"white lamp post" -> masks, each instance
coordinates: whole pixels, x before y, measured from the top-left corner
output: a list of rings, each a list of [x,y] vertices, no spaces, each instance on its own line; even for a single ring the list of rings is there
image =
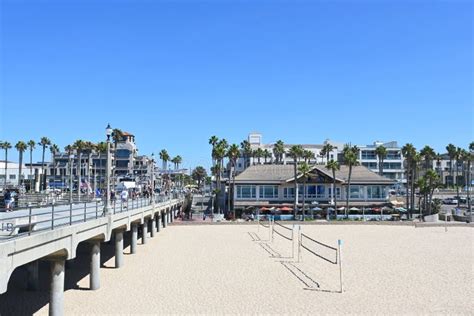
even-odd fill
[[[106,128],[106,134],[107,138],[106,143],[107,143],[106,168],[106,193],[105,206],[104,211],[105,215],[109,214],[110,206],[110,198],[111,194],[110,187],[111,165],[110,144],[110,137],[112,134],[113,130],[110,126],[110,124],[108,124]]]

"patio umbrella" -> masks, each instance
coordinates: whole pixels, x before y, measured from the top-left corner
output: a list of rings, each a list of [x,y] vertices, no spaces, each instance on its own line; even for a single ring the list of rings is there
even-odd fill
[[[317,205],[320,203],[317,201],[312,201],[311,204],[313,205]]]
[[[336,210],[332,207],[329,207],[328,209],[327,207],[327,211],[332,211]]]
[[[401,207],[394,209],[400,212],[407,212],[407,209],[403,208],[404,207]]]
[[[260,210],[261,211],[270,211],[270,209],[265,207],[261,207]]]
[[[322,211],[322,208],[316,207],[315,207],[310,210],[314,211]]]
[[[294,209],[285,206],[281,208],[280,207],[280,211],[291,211]]]
[[[355,207],[353,207],[348,210],[353,211],[359,211],[361,210]]]
[[[338,210],[340,211],[344,211],[345,209],[345,207],[339,207]]]

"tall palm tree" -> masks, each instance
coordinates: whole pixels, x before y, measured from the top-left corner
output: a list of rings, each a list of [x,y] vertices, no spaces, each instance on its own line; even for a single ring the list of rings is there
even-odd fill
[[[42,137],[38,145],[42,146],[42,171],[43,181],[41,181],[42,185],[42,189],[40,187],[40,191],[46,189],[46,176],[44,163],[45,155],[46,148],[50,146],[51,145],[51,141],[50,139],[46,137]]]
[[[218,214],[221,214],[220,209],[221,211],[219,200],[220,194],[222,193],[221,186],[222,173],[224,168],[223,167],[223,162],[227,152],[228,144],[226,140],[222,138],[216,145],[214,149],[214,156],[216,160],[216,165],[219,165],[218,171],[219,171],[216,178],[216,183],[218,187],[216,191],[217,206]]]
[[[463,175],[464,169],[464,158],[463,149],[459,147],[457,147],[456,152],[456,171],[455,169],[456,175],[456,181],[455,185],[456,185],[457,196],[459,197],[459,194],[460,186],[458,182],[459,174],[459,168],[458,164],[461,163],[462,170],[461,174]],[[461,206],[460,205],[460,200],[458,197],[457,202],[458,200],[457,207]]]
[[[333,181],[331,191],[332,195],[332,199],[334,202],[334,207],[337,212],[337,197],[335,192],[336,190],[336,179],[335,172],[340,169],[339,163],[336,161],[332,159],[326,164],[326,168],[332,171],[332,175]]]
[[[56,175],[56,168],[55,159],[55,155],[60,152],[58,145],[54,144],[53,144],[49,147],[51,154],[51,159],[53,170],[53,175],[54,179]]]
[[[81,184],[82,178],[81,180],[82,160],[82,153],[84,150],[86,145],[84,141],[79,139],[74,142],[73,146],[76,151],[77,157],[77,162],[76,171],[78,179],[78,185],[77,190],[78,198],[80,201],[81,191]]]
[[[315,155],[313,151],[309,150],[303,150],[303,153],[302,158],[304,159],[305,163],[311,164],[309,163],[311,163],[311,159],[315,159]]]
[[[436,153],[436,155],[434,157],[435,161],[436,159],[437,165],[436,163],[437,168],[436,168],[438,173],[440,177],[441,180],[442,176],[442,170],[441,165],[442,155],[440,153]]]
[[[85,141],[84,148],[84,153],[87,154],[87,162],[86,173],[88,185],[90,186],[91,182],[92,182],[91,179],[92,161],[92,156],[93,154],[96,150],[96,144],[93,144],[95,143],[89,141]]]
[[[32,155],[34,148],[35,150],[36,142],[33,140],[29,140],[31,141],[28,141],[27,145],[29,149],[30,157],[30,192],[34,189],[33,180],[32,169],[33,171],[32,160]]]
[[[322,157],[326,156],[326,162],[329,162],[329,158],[330,154],[335,148],[334,146],[328,143],[324,144],[326,145],[323,145],[322,149],[320,153],[320,154]]]
[[[197,166],[192,172],[192,179],[198,182],[198,188],[201,189],[201,185],[202,181],[206,178],[207,174],[206,170],[205,168],[201,166]]]
[[[266,148],[263,152],[264,164],[267,164],[267,159],[272,157],[272,156],[271,152],[267,149]]]
[[[232,186],[232,190],[229,190],[228,207],[229,212],[231,209],[231,198],[233,202],[234,197],[235,187],[235,168],[237,160],[240,155],[240,151],[238,145],[234,144],[232,144],[229,148],[227,152],[227,156],[231,164],[231,172]],[[235,210],[235,209],[232,204],[232,214],[234,221],[236,217]]]
[[[5,141],[6,142],[0,142],[0,148],[4,150],[5,164],[5,172],[4,185],[4,189],[6,189],[7,174],[8,156],[8,150],[12,148],[11,144],[9,142]]]
[[[312,169],[306,162],[304,162],[299,166],[298,170],[301,175],[301,176],[303,179],[303,190],[302,209],[302,214],[303,222],[305,219],[305,203],[306,189],[306,185],[307,179]]]
[[[160,159],[162,160],[162,168],[163,170],[167,170],[167,163],[170,159],[170,155],[168,153],[166,149],[162,149],[159,154]]]
[[[261,164],[261,160],[260,159],[264,156],[264,152],[262,148],[257,148],[255,151],[255,156],[257,159],[258,164]]]
[[[178,154],[175,158],[176,165],[176,169],[179,169],[180,165],[182,162],[182,157],[179,155]]]
[[[244,164],[246,169],[250,164],[249,161],[249,159],[253,152],[251,148],[250,144],[247,140],[243,140],[240,145],[244,159]]]
[[[294,171],[294,218],[296,219],[297,212],[298,194],[297,174],[298,160],[301,156],[303,152],[303,149],[301,145],[294,145],[289,149],[288,154],[292,159],[293,157]]]
[[[212,147],[214,149],[219,140],[220,139],[216,136],[214,135],[209,138],[209,143]],[[215,160],[214,158],[211,154],[213,163],[214,166]]]
[[[411,217],[413,209],[413,203],[411,199],[411,193],[409,196],[409,188],[413,193],[414,183],[414,171],[412,167],[414,158],[416,154],[416,148],[410,143],[408,143],[402,147],[402,155],[404,156],[405,160],[406,179],[407,183],[406,188],[406,203],[409,217]]]
[[[351,180],[352,170],[353,166],[357,166],[359,164],[358,160],[359,148],[356,146],[345,145],[343,150],[344,162],[349,168],[347,187],[346,198],[345,217],[347,217],[347,212],[349,208],[350,190]]]
[[[427,145],[420,150],[420,154],[422,157],[424,161],[423,166],[426,173],[429,169],[432,169],[433,160],[436,159],[436,154],[434,150],[434,149]]]
[[[273,151],[275,157],[276,163],[282,163],[283,157],[283,155],[285,152],[284,144],[282,140],[279,140],[274,144]]]
[[[387,148],[382,145],[379,145],[375,150],[375,152],[378,158],[379,162],[379,175],[382,176],[383,176],[383,171],[384,161],[387,155]]]
[[[455,159],[457,154],[457,150],[456,146],[450,143],[446,148],[447,151],[450,159],[450,170],[451,184],[452,186],[455,185],[456,181],[454,181],[453,166],[454,163],[453,162]]]
[[[471,165],[474,160],[474,142],[469,143],[469,155],[467,160],[468,164],[467,181],[468,185],[467,190],[467,194],[468,210],[470,210],[470,212],[471,218],[473,214],[471,206],[472,204],[470,195],[472,183],[471,176]]]
[[[18,185],[21,185],[22,183],[22,172],[23,156],[24,152],[27,148],[27,144],[26,143],[22,141],[18,141],[15,147],[19,153],[19,164],[18,181]]]

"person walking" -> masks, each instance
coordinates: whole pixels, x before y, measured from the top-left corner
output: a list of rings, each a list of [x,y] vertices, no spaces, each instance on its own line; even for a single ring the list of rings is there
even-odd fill
[[[6,212],[10,212],[12,209],[12,205],[14,201],[14,199],[10,191],[11,190],[6,190],[4,197],[5,206]]]

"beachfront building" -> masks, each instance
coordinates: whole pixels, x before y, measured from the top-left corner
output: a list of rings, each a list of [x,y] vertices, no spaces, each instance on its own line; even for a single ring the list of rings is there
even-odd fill
[[[243,155],[237,160],[236,169],[236,173],[239,173],[243,171],[249,166],[259,164],[273,164],[276,160],[273,150],[275,143],[270,143],[264,144],[262,134],[257,132],[249,133],[247,140],[253,152],[259,148],[268,153],[268,156],[260,157],[260,158],[253,155],[249,157],[244,157]],[[327,156],[321,156],[321,152],[325,144],[329,143],[335,147],[333,151],[329,155],[329,159],[337,160],[338,149],[342,150],[344,144],[340,143],[337,143],[327,140],[322,144],[302,144],[301,145],[304,150],[308,150],[314,153],[315,158],[308,161],[308,163],[315,164],[327,164]],[[292,158],[286,154],[292,146],[301,144],[298,144],[284,144],[285,153],[283,155],[281,164],[293,164],[293,158]]]
[[[252,165],[236,177],[235,182],[234,205],[235,209],[244,209],[254,206],[274,206],[293,203],[295,197],[294,180],[294,165]],[[350,207],[369,207],[380,206],[388,202],[389,188],[394,184],[395,180],[383,177],[363,166],[354,166],[352,170],[350,192]],[[297,175],[298,191],[298,205],[301,206],[303,194],[307,203],[317,202],[320,206],[328,206],[333,205],[332,196],[332,187],[333,181],[332,172],[321,165],[313,165],[310,174],[306,180],[306,189],[303,193],[303,180],[301,175]],[[345,206],[349,166],[342,165],[335,175],[336,180],[335,197],[339,206]]]
[[[34,179],[35,174],[33,170],[31,177],[30,175],[30,169],[23,164],[22,166],[21,175],[19,175],[19,164],[15,162],[10,161],[6,162],[5,160],[0,160],[0,189],[6,184],[7,189],[8,187],[17,186],[20,182],[20,176],[21,178],[21,182],[23,182],[30,179]],[[8,167],[5,172],[5,166]],[[6,182],[5,180],[6,177]]]
[[[377,147],[383,146],[387,149],[387,154],[383,161],[383,176],[395,180],[399,183],[406,183],[406,179],[404,167],[404,159],[401,148],[396,141],[386,142],[375,141],[373,144],[367,145],[356,145],[360,150],[358,159],[362,165],[374,172],[378,173],[380,169],[379,169],[382,162],[376,153]]]
[[[432,164],[433,168],[438,174],[444,186],[452,186],[455,184],[461,187],[465,187],[468,186],[468,179],[471,179],[471,185],[474,183],[472,182],[474,171],[474,164],[471,163],[471,170],[468,170],[466,162],[463,167],[463,162],[458,160],[451,160],[448,153],[440,154],[440,159],[433,159]],[[451,163],[453,164],[453,168],[451,170]]]

